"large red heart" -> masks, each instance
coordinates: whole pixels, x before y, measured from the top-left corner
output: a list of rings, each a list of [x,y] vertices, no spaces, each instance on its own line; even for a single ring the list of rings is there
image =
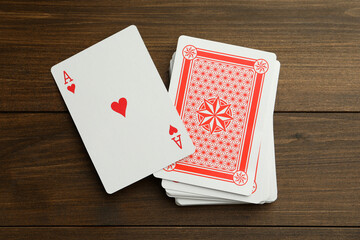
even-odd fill
[[[169,134],[172,135],[175,133],[179,132],[178,131],[176,128],[170,125]]]
[[[112,110],[124,116],[125,118],[126,116],[126,112],[127,102],[126,98],[120,98],[118,102],[113,102],[111,105]]]
[[[72,85],[67,86],[67,89],[73,93],[75,92],[75,84],[70,84]]]

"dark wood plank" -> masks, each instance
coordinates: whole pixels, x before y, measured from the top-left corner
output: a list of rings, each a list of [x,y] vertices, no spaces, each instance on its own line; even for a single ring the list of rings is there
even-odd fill
[[[44,227],[32,227],[20,228],[16,227],[8,228],[0,228],[0,235],[1,239],[25,240],[36,239],[44,239],[61,240],[66,239],[70,240],[75,239],[79,239],[96,240],[100,239],[104,240],[135,239],[154,239],[158,240],[165,239],[181,240],[186,239],[225,239],[227,240],[244,238],[249,240],[268,239],[266,240],[290,239],[294,240],[319,239],[335,239],[358,240],[360,233],[360,228],[313,228],[275,227],[204,227],[137,227]]]
[[[1,161],[0,176],[0,226],[53,225],[216,225],[239,226],[243,225],[254,226],[266,225],[281,226],[360,226],[360,187],[359,183],[360,173],[360,113],[335,114],[315,113],[310,114],[302,113],[279,113],[275,115],[275,134],[279,198],[275,203],[261,206],[247,205],[188,207],[177,207],[160,186],[160,180],[150,176],[112,195],[107,195],[102,186],[87,154],[70,116],[65,113],[41,114],[29,114],[15,113],[11,114],[0,114],[0,157]]]
[[[178,37],[183,34],[254,48],[275,52],[282,64],[276,108],[277,111],[360,111],[360,28],[360,2],[331,0],[323,1],[294,1],[290,0],[264,1],[185,1],[178,2],[160,1],[112,1],[108,0],[96,1],[78,0],[80,1],[0,1],[0,111],[62,111],[66,109],[50,73],[51,66],[131,24],[137,25],[160,73],[167,86],[169,81],[167,70],[171,54],[175,50]]]

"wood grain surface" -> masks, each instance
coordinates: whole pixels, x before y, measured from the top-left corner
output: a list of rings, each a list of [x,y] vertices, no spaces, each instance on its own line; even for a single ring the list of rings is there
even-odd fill
[[[1,0],[0,6],[0,239],[237,239],[241,238],[254,239],[360,239],[360,9],[360,1],[337,1],[333,0],[301,1],[280,0],[270,1],[123,1],[119,0],[85,1],[17,1]],[[177,207],[160,186],[160,180],[150,176],[113,195],[107,195],[104,190],[50,73],[51,66],[132,24],[137,26],[166,86],[169,84],[168,65],[180,35],[187,35],[274,52],[281,63],[281,67],[274,121],[279,198],[275,203],[260,206],[248,205]]]
[[[35,227],[19,228],[15,227],[13,228],[0,228],[0,238],[18,240],[41,239],[64,240],[62,239],[76,240],[81,239],[96,240],[100,239],[104,240],[139,239],[154,239],[163,240],[173,239],[177,240],[190,239],[204,239],[204,235],[208,239],[224,239],[229,240],[241,239],[256,240],[261,239],[276,240],[280,239],[303,240],[323,239],[325,240],[332,239],[359,240],[360,230],[357,228],[347,228],[343,229],[335,228],[316,228],[312,227],[308,228],[280,227],[200,227],[123,227],[55,227]]]
[[[303,226],[358,226],[360,221],[360,197],[360,160],[360,148],[352,146],[360,141],[360,114],[354,113],[339,114],[317,113],[276,113],[274,121],[279,199],[274,203],[261,206],[245,205],[190,207],[176,207],[172,198],[167,198],[160,184],[160,180],[150,176],[112,195],[106,194],[87,154],[70,116],[66,113],[42,113],[30,114],[14,113],[12,114],[0,114],[0,138],[2,166],[0,170],[0,226],[50,225],[211,225],[237,226],[248,225]]]
[[[276,106],[276,111],[360,111],[360,105],[360,42],[360,1],[181,1],[177,2],[165,1],[99,1],[80,0],[76,1],[0,1],[1,54],[0,63],[0,111],[65,111],[66,109],[50,73],[51,66],[116,32],[132,24],[136,24],[164,81],[168,85],[169,80],[167,70],[172,53],[176,49],[177,39],[180,35],[188,35],[258,49],[275,52],[282,64]]]

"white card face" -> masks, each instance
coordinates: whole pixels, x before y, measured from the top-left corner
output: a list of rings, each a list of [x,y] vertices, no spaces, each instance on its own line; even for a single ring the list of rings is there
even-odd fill
[[[264,123],[273,111],[271,95],[274,90],[274,83],[279,71],[279,64],[276,60],[276,54],[224,44],[185,36],[180,36],[175,58],[169,91],[171,97],[195,144],[196,152],[191,156],[154,174],[156,177],[209,188],[245,195],[250,195],[252,191],[256,168],[257,159],[261,138],[264,132]]]
[[[112,193],[155,172],[164,167],[193,153],[195,149],[191,140],[171,100],[141,37],[135,26],[131,26],[98,43],[52,67],[51,71],[62,96],[67,106],[93,163],[107,192]]]

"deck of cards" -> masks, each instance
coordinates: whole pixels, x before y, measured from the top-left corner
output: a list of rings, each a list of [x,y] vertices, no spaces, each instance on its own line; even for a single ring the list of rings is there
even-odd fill
[[[185,36],[179,38],[177,48],[170,62],[169,71],[172,76],[168,93],[136,27],[132,25],[52,67],[51,72],[107,193],[111,194],[151,174],[162,179],[162,185],[169,197],[174,197],[177,205],[182,206],[194,205],[237,204],[251,203],[258,204],[273,202],[277,197],[277,191],[273,127],[273,115],[280,64],[272,53]]]

